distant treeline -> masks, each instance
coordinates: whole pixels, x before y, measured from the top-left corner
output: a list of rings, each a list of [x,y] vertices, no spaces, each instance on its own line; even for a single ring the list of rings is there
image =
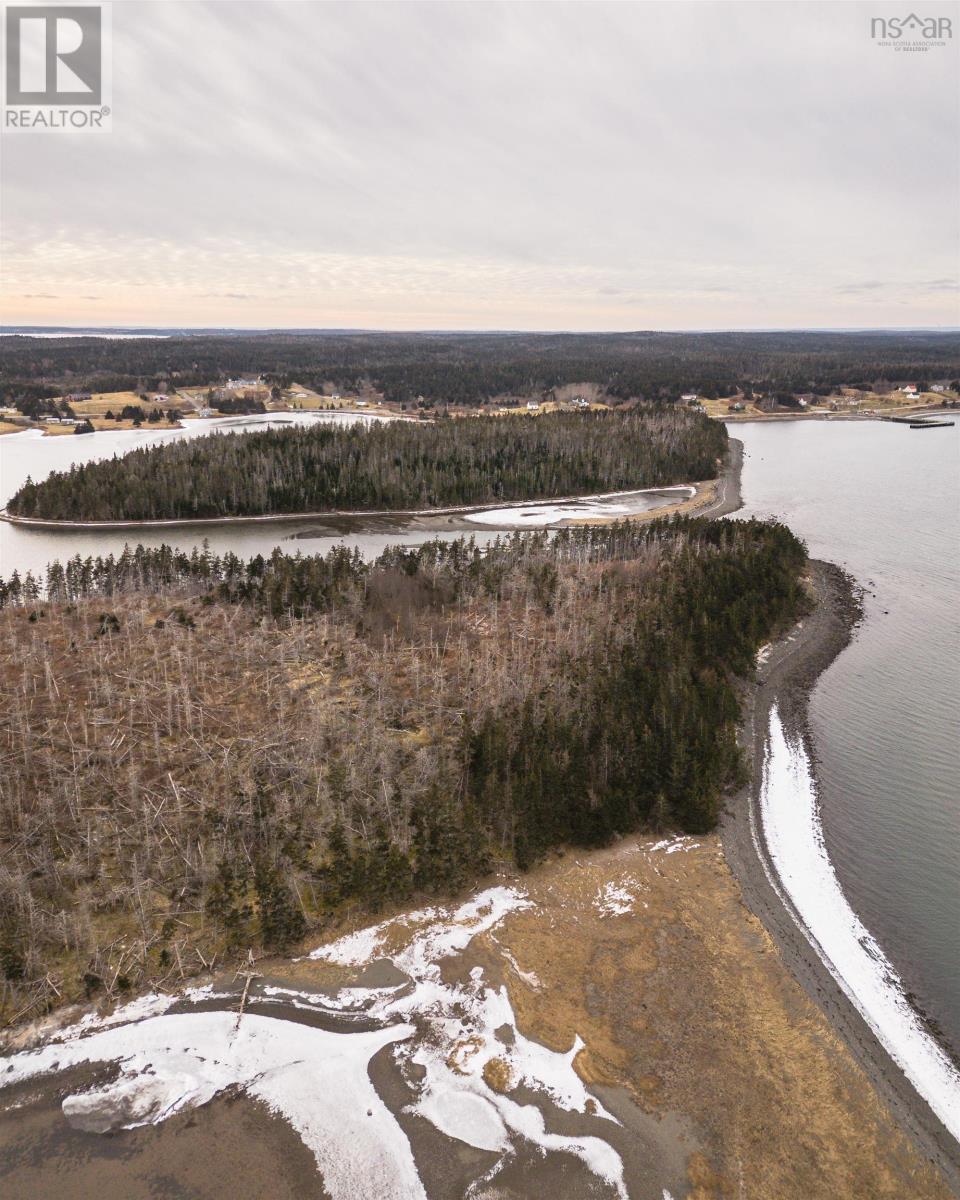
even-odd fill
[[[924,379],[953,380],[960,374],[960,337],[954,332],[836,332],[553,334],[331,333],[266,332],[235,334],[205,334],[141,340],[4,338],[0,363],[0,398],[27,411],[39,400],[81,387],[93,391],[150,390],[215,384],[235,375],[257,375],[284,388],[294,382],[317,389],[329,383],[345,395],[369,387],[398,403],[477,405],[502,396],[544,395],[566,384],[594,382],[612,398],[675,400],[685,389],[715,396],[729,395],[746,385],[766,393],[794,394],[845,385],[866,387]]]
[[[343,549],[318,558],[275,554],[249,561],[160,547],[50,567],[47,599],[7,606],[0,616],[0,850],[0,1012],[10,1016],[99,990],[121,991],[199,962],[252,945],[282,947],[350,907],[369,911],[422,894],[455,892],[500,860],[526,868],[556,845],[598,846],[632,830],[673,828],[700,834],[714,826],[723,794],[744,776],[736,737],[738,678],[751,674],[757,648],[805,611],[804,546],[782,524],[679,519],[509,536],[483,551],[468,539],[387,551],[372,565]]]
[[[680,408],[646,406],[623,411],[549,414],[535,417],[485,417],[429,423],[377,422],[369,428],[320,425],[211,436],[134,450],[122,457],[73,467],[36,484],[29,480],[8,503],[10,512],[27,517],[94,521],[204,518],[334,510],[399,510],[547,498],[663,485],[713,477],[728,442],[725,428],[704,415]]]

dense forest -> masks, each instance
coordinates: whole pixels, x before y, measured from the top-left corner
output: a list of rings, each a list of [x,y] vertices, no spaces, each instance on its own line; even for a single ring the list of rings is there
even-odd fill
[[[294,382],[320,390],[327,383],[345,394],[369,387],[398,404],[424,399],[437,404],[479,405],[498,397],[544,395],[559,386],[593,381],[614,399],[672,400],[691,388],[707,396],[730,395],[745,385],[769,394],[823,391],[842,385],[889,388],[889,383],[956,380],[960,373],[960,336],[955,332],[915,331],[695,333],[648,332],[588,334],[320,332],[306,331],[243,333],[171,331],[170,337],[137,339],[4,337],[0,343],[0,401],[28,410],[31,402],[79,388],[95,391],[149,390],[215,384],[235,375],[257,375],[284,388]]]
[[[728,440],[724,426],[686,408],[645,406],[622,411],[546,414],[535,417],[483,417],[422,423],[401,421],[375,422],[371,425],[293,427],[238,434],[219,434],[135,450],[120,458],[76,466],[36,484],[29,480],[8,503],[10,512],[27,517],[97,521],[206,518],[340,510],[404,510],[557,497],[649,487],[714,477]]]
[[[22,581],[5,580],[0,625],[0,678],[7,701],[0,716],[0,1015],[10,1021],[72,998],[180,978],[249,947],[281,948],[343,916],[430,894],[455,892],[498,862],[527,867],[555,846],[597,846],[633,829],[705,831],[714,826],[723,794],[743,776],[736,740],[737,679],[752,673],[756,649],[804,611],[805,548],[783,525],[679,519],[510,536],[481,551],[470,539],[387,551],[371,565],[343,548],[325,557],[274,555],[251,560],[139,548],[114,558],[54,564],[42,598]]]

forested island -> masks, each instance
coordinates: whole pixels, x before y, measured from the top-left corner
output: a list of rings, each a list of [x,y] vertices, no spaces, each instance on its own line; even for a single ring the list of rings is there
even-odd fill
[[[9,513],[26,518],[90,521],[186,520],[343,510],[407,510],[543,499],[653,487],[715,477],[728,442],[725,426],[687,408],[642,406],[623,410],[577,413],[556,412],[533,417],[480,417],[419,423],[396,421],[344,427],[320,425],[211,436],[138,449],[119,458],[75,466],[35,484],[29,480],[8,502]]]
[[[372,911],[422,895],[455,892],[498,862],[528,867],[555,846],[599,846],[633,829],[712,829],[723,794],[743,775],[736,737],[738,679],[751,673],[757,648],[805,611],[805,547],[781,524],[678,519],[511,536],[482,551],[469,539],[387,551],[372,565],[345,548],[317,558],[274,554],[268,559],[144,549],[51,566],[43,599],[6,580],[0,593],[0,678],[7,701],[0,719],[0,1011],[6,1020],[85,994],[119,994],[149,980],[175,979],[246,946],[281,947],[358,909]]]

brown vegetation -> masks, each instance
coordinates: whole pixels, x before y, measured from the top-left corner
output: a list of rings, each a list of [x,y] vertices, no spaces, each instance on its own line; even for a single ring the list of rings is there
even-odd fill
[[[568,1050],[577,1034],[587,1043],[576,1069],[591,1085],[625,1086],[634,1103],[617,1110],[634,1144],[658,1128],[667,1163],[673,1156],[684,1177],[670,1182],[671,1193],[701,1200],[735,1200],[738,1196],[782,1200],[906,1200],[946,1200],[950,1193],[937,1170],[912,1146],[822,1012],[789,973],[763,926],[747,909],[714,836],[687,840],[676,853],[654,848],[648,840],[629,839],[611,850],[560,858],[525,877],[524,885],[535,906],[511,915],[476,958],[490,972],[502,971],[522,1032],[558,1050]],[[613,884],[633,896],[630,912],[619,916],[603,909],[602,895]],[[540,983],[532,987],[503,961],[507,953]],[[673,1147],[668,1139],[672,1121],[686,1133]]]
[[[291,607],[292,573],[316,563],[277,556],[246,600],[196,580],[157,594],[138,591],[30,606],[8,605],[0,614],[0,683],[7,700],[0,722],[0,1015],[9,1023],[84,994],[120,994],[147,980],[179,979],[249,945],[282,946],[356,905],[370,910],[420,891],[456,891],[498,856],[527,865],[560,840],[596,844],[648,822],[704,829],[714,820],[719,796],[740,770],[733,732],[737,711],[731,681],[778,622],[796,615],[803,550],[783,527],[688,522],[516,538],[483,556],[461,543],[392,556],[353,577],[323,610]]]

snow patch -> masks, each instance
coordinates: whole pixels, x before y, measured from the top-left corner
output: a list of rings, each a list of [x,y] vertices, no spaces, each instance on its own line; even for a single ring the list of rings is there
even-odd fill
[[[464,514],[471,523],[511,528],[542,527],[568,519],[600,518],[623,515],[631,515],[649,511],[658,507],[656,498],[665,493],[683,493],[690,498],[696,494],[696,488],[689,485],[673,485],[661,488],[607,493],[576,498],[566,498],[550,502],[534,502],[526,504],[516,504]]]
[[[541,527],[564,519],[600,517],[628,514],[633,511],[630,505],[612,503],[584,502],[575,504],[543,504],[527,506],[520,508],[502,508],[470,513],[467,518],[471,523],[517,528],[528,527]]]
[[[663,852],[668,854],[700,848],[700,843],[687,836],[676,836],[678,837],[661,839],[646,848],[647,853],[654,853]]]
[[[272,1018],[246,1014],[238,1029],[236,1013],[220,1011],[157,1016],[85,1035],[76,1030],[67,1040],[9,1058],[3,1078],[4,1085],[82,1063],[119,1061],[120,1077],[104,1088],[67,1097],[63,1103],[65,1115],[82,1128],[97,1131],[159,1122],[185,1108],[201,1106],[229,1087],[239,1087],[287,1119],[313,1153],[328,1191],[338,1200],[369,1194],[397,1200],[425,1197],[407,1139],[373,1087],[366,1072],[370,1058],[386,1044],[412,1036],[413,1026],[399,1024],[369,1033],[331,1032]]]
[[[404,950],[390,958],[399,969],[415,976],[433,960],[461,952],[474,937],[497,926],[509,912],[531,907],[531,902],[516,888],[501,886],[485,890],[452,912],[441,908],[430,908],[406,914],[403,918],[404,925],[423,925]],[[395,934],[398,927],[397,920],[392,920],[358,931],[313,951],[309,958],[345,965],[363,965],[384,956],[382,951],[391,934]]]
[[[776,874],[806,934],[835,979],[895,1061],[954,1138],[960,1139],[960,1074],[923,1025],[906,996],[904,986],[878,943],[853,911],[843,893],[825,847],[814,778],[807,753],[800,739],[789,740],[776,707],[771,712],[760,799],[763,833]]]
[[[500,951],[515,973],[522,981],[535,990],[540,990],[543,986],[539,978],[535,972],[523,970],[510,950],[505,947],[501,946]]]
[[[104,1018],[86,1018],[41,1048],[12,1056],[0,1070],[0,1086],[84,1063],[118,1063],[119,1075],[111,1084],[65,1098],[64,1114],[73,1125],[93,1133],[159,1122],[180,1110],[205,1104],[230,1087],[261,1100],[293,1126],[314,1155],[326,1189],[335,1200],[373,1194],[383,1200],[426,1200],[406,1134],[372,1087],[367,1068],[374,1055],[389,1044],[412,1092],[411,1108],[447,1136],[501,1156],[491,1173],[496,1174],[522,1140],[543,1151],[574,1154],[622,1200],[627,1198],[620,1155],[601,1137],[548,1134],[544,1114],[536,1104],[521,1104],[506,1094],[521,1085],[562,1110],[620,1124],[586,1089],[573,1065],[584,1044],[578,1036],[566,1052],[555,1052],[520,1033],[506,987],[489,986],[479,965],[461,982],[445,982],[439,963],[465,949],[473,937],[493,929],[510,913],[533,906],[520,889],[495,886],[453,909],[431,908],[351,934],[313,952],[314,959],[357,966],[379,955],[407,928],[407,942],[387,957],[408,979],[396,987],[345,987],[333,994],[268,984],[257,990],[258,1002],[338,1015],[347,1027],[331,1031],[276,1017],[226,1011],[169,1013],[177,996],[146,996]],[[360,1013],[378,1028],[354,1033],[348,1023]],[[178,999],[197,1002],[217,995],[205,987]],[[503,952],[521,978],[540,983]]]
[[[602,916],[611,916],[624,915],[632,911],[636,897],[623,886],[619,886],[613,883],[608,883],[599,889],[594,903],[596,908]]]

